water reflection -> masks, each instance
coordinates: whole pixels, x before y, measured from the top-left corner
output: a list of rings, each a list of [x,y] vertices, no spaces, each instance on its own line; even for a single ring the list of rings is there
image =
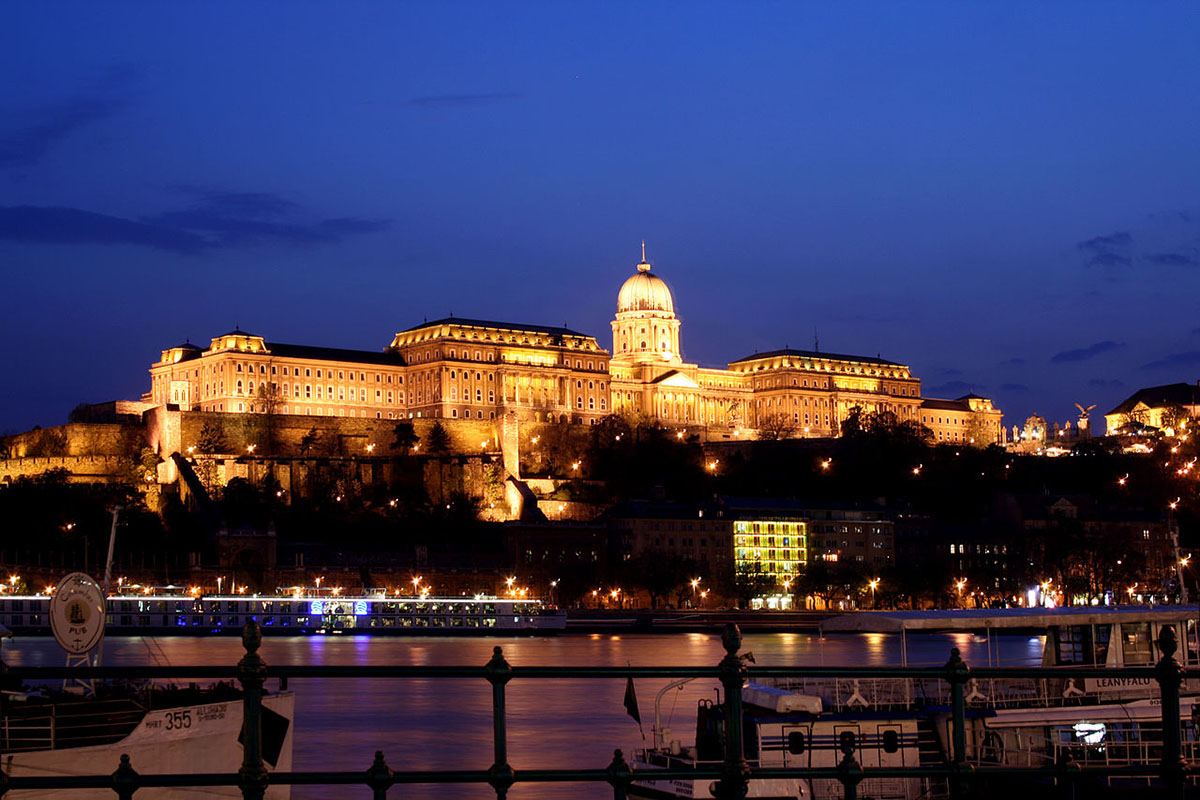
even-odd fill
[[[491,763],[491,694],[487,681],[460,679],[385,680],[353,679],[303,679],[290,683],[297,696],[295,759],[297,769],[366,770],[376,749],[382,750],[393,769],[486,769]],[[266,639],[260,652],[270,664],[364,665],[368,664],[427,665],[485,664],[497,644],[513,666],[712,666],[725,654],[716,634],[653,635],[629,634],[504,639],[460,638],[283,637]],[[509,760],[515,768],[603,768],[617,746],[629,751],[643,744],[637,724],[624,713],[624,682],[576,678],[535,683],[515,680],[508,684]],[[818,635],[786,633],[746,635],[742,651],[753,651],[758,665],[886,666],[900,664],[900,637],[888,634]],[[1006,665],[1040,664],[1042,637],[956,634],[909,635],[906,648],[910,665],[942,665],[957,646],[968,664],[987,664],[988,651]],[[157,643],[172,665],[230,665],[243,655],[239,640],[232,636],[161,638]],[[691,741],[696,702],[714,697],[714,682],[696,680],[664,698],[662,724],[675,731],[670,738]],[[14,665],[61,665],[65,658],[50,638],[28,638],[4,647],[5,660]],[[513,800],[555,798],[609,798],[612,790],[602,786],[516,785],[509,793]],[[113,638],[105,641],[105,665],[153,664],[146,641],[134,638]],[[494,798],[489,787],[405,786],[404,798]],[[651,735],[654,694],[669,681],[638,680],[636,686],[647,738]],[[366,793],[300,786],[292,792],[296,800],[323,800]]]

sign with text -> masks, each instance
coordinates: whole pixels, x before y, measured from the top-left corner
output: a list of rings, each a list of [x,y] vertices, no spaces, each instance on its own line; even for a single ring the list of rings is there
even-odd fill
[[[1148,692],[1157,689],[1157,683],[1151,678],[1104,677],[1100,678],[1085,678],[1085,691],[1089,693]]]
[[[77,572],[68,575],[61,580],[55,589],[49,604],[49,613],[52,631],[59,644],[69,653],[75,655],[86,653],[95,647],[103,637],[105,622],[105,596],[99,584],[85,573]]]

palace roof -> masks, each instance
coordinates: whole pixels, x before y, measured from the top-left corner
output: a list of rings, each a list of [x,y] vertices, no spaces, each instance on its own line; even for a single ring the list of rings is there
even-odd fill
[[[409,332],[436,326],[447,325],[525,332],[533,332],[559,336],[574,336],[588,338],[592,338],[590,335],[564,327],[474,319],[470,318],[448,317],[442,319],[425,322],[411,327],[401,332]]]
[[[388,351],[378,352],[269,342],[265,344],[270,355],[279,357],[302,358],[318,360],[392,366],[403,366],[407,363],[400,355]]]
[[[782,356],[790,356],[813,360],[839,361],[894,366],[905,366],[900,363],[876,357],[872,357],[790,349],[781,349],[754,354],[728,363],[733,364]]]
[[[970,411],[968,400],[975,395],[969,395],[958,399],[952,400],[933,398],[924,398],[920,407],[924,409],[941,410]]]
[[[1143,403],[1149,408],[1161,408],[1169,406],[1188,406],[1200,404],[1200,386],[1189,383],[1177,383],[1140,389],[1117,406],[1107,414],[1127,413],[1135,408],[1139,403]]]

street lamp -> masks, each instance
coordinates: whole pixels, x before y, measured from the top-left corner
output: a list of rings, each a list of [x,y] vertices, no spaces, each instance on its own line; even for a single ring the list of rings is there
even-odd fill
[[[965,578],[957,580],[955,584],[958,596],[958,603],[961,608],[962,605],[962,596],[963,590],[967,582]]]
[[[875,597],[875,593],[880,580],[878,577],[869,581],[868,583],[871,593],[872,600],[871,605],[873,609],[876,607]]]

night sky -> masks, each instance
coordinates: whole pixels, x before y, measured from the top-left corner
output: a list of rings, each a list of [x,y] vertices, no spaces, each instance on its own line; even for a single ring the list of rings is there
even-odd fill
[[[1009,427],[1036,411],[1053,420],[1074,419],[1076,401],[1108,410],[1137,387],[1200,379],[1200,3],[335,3],[108,3],[9,3],[0,32],[0,308],[0,433],[60,423],[77,403],[140,398],[159,351],[188,339],[202,344],[237,325],[273,341],[378,350],[400,329],[447,315],[570,326],[610,346],[617,291],[640,257],[640,244],[674,292],[685,358],[708,366],[786,346],[884,357],[911,365],[928,396],[957,397],[971,390],[997,399]]]

